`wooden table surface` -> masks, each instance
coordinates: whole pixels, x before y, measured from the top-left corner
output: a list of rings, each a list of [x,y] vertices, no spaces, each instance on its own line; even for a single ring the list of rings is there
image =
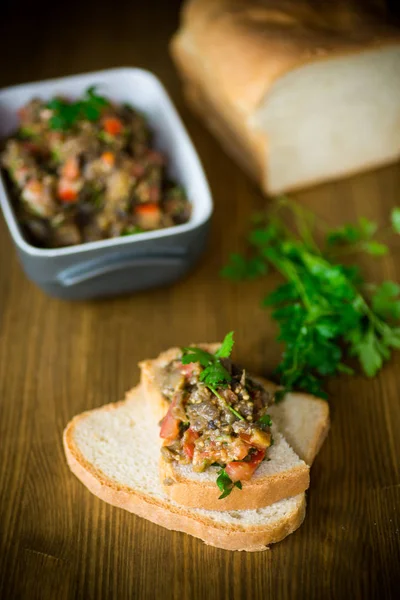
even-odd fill
[[[250,213],[267,202],[183,104],[179,82],[167,52],[167,41],[177,25],[179,2],[119,2],[103,8],[101,3],[73,1],[66,3],[17,4],[0,25],[0,86],[121,65],[135,65],[153,70],[168,88],[201,156],[216,201],[211,238],[206,254],[194,271],[176,285],[127,297],[88,302],[69,303],[49,298],[28,281],[19,264],[4,221],[0,218],[0,599],[42,599],[209,598],[246,598],[325,599],[394,598],[399,579],[400,447],[400,351],[373,381],[360,376],[338,378],[329,382],[332,430],[312,469],[306,520],[298,531],[264,553],[231,553],[206,546],[195,538],[169,531],[99,501],[67,470],[62,447],[62,430],[74,414],[120,398],[138,379],[137,362],[172,345],[220,338],[230,329],[236,330],[236,359],[254,371],[268,375],[278,363],[280,348],[274,340],[276,329],[268,313],[259,307],[260,297],[278,281],[274,278],[238,286],[219,279],[218,272],[230,252],[240,248]],[[400,196],[400,169],[398,165],[296,194],[297,200],[335,224],[363,215],[383,223]],[[400,280],[400,243],[387,258],[363,262],[369,278]]]

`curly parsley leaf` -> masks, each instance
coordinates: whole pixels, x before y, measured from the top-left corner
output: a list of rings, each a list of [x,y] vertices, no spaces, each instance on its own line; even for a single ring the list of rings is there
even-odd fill
[[[386,327],[383,333],[383,339],[385,344],[390,347],[394,349],[400,349],[400,327],[396,327],[392,328]]]
[[[229,358],[231,354],[234,344],[234,342],[233,337],[234,333],[235,332],[231,331],[225,337],[219,349],[216,351],[215,356],[219,358]]]
[[[326,248],[331,249],[337,247],[346,248],[351,251],[365,252],[373,256],[382,256],[388,253],[388,246],[374,239],[373,238],[377,231],[378,227],[376,223],[362,216],[356,224],[346,224],[341,227],[328,232],[326,239]]]
[[[377,230],[377,224],[363,217],[361,217],[356,224],[346,224],[338,228],[332,230],[327,234],[326,239],[328,246],[332,246],[338,244],[355,244],[362,241],[370,240],[375,234]]]
[[[272,426],[272,420],[269,414],[264,414],[258,421],[258,423],[270,427]]]
[[[200,348],[196,347],[185,347],[181,349],[183,353],[181,360],[183,364],[186,364],[198,362],[201,366],[206,367],[214,361],[215,357],[210,353]]]
[[[221,362],[221,358],[228,358],[232,351],[234,343],[233,337],[234,333],[233,331],[226,335],[220,347],[216,353],[212,354],[198,347],[186,347],[182,348],[182,355],[181,360],[183,364],[186,364],[198,362],[203,368],[199,378],[210,390],[217,397],[225,404],[227,409],[239,419],[244,421],[244,417],[229,404],[226,401],[219,393],[216,388],[225,388],[232,379],[231,375]]]
[[[94,85],[86,90],[85,95],[81,100],[73,102],[65,100],[61,98],[55,98],[48,102],[46,106],[54,112],[49,121],[50,129],[64,131],[72,128],[78,120],[85,119],[92,121],[97,121],[100,117],[102,108],[110,104],[107,99],[96,94]]]
[[[109,102],[105,97],[101,96],[96,93],[97,86],[93,85],[88,88],[86,92],[86,95],[92,106],[103,107],[108,106]]]
[[[371,241],[365,242],[363,245],[363,249],[369,254],[373,256],[383,256],[387,254],[389,250],[387,245],[384,244],[373,240]]]
[[[136,235],[136,234],[145,232],[146,230],[137,225],[127,226],[121,233],[120,236]]]
[[[201,372],[200,376],[200,380],[208,386],[215,387],[223,387],[231,381],[231,375],[219,361],[215,361],[210,364]]]
[[[373,310],[381,317],[388,319],[399,320],[400,318],[400,285],[392,281],[385,281],[377,287],[372,297],[371,302]]]
[[[230,495],[235,486],[236,487],[241,490],[242,489],[242,485],[240,481],[234,483],[230,478],[224,469],[222,469],[218,472],[218,476],[216,482],[219,489],[222,493],[218,499],[222,499]]]
[[[200,376],[201,381],[209,385],[214,386],[227,383],[231,380],[231,376],[220,360],[222,358],[228,358],[232,351],[234,344],[233,336],[235,332],[231,331],[225,337],[220,347],[214,355],[198,347],[184,347],[182,350],[182,363],[187,364],[197,362],[204,368]]]

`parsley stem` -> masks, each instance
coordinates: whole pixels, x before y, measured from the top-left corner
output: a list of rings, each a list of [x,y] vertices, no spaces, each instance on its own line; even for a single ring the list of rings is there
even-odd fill
[[[303,284],[295,269],[291,263],[286,259],[281,259],[280,262],[271,258],[270,259],[274,266],[281,274],[294,283],[299,294],[304,304],[308,310],[311,310],[312,305],[309,299]]]
[[[300,236],[307,247],[313,250],[316,254],[321,255],[321,252],[314,239],[312,232],[315,225],[316,215],[310,211],[293,202],[286,196],[283,196],[277,200],[275,214],[279,212],[283,208],[289,209],[295,217],[295,223]],[[284,226],[285,231],[288,238],[293,238],[288,228]]]
[[[210,386],[207,386],[224,404],[237,418],[241,420],[245,420],[243,416],[230,405],[227,402],[217,391],[214,387]]]

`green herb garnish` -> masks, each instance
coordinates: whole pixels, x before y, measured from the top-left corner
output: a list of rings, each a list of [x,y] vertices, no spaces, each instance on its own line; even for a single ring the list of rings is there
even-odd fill
[[[222,493],[218,499],[222,499],[228,496],[232,491],[236,487],[241,490],[242,489],[242,485],[240,481],[233,483],[232,481],[226,472],[225,469],[221,469],[218,473],[218,477],[216,481],[218,487]]]
[[[378,286],[366,286],[358,267],[341,264],[338,257],[345,253],[365,252],[376,257],[387,253],[389,247],[375,239],[378,225],[366,219],[326,232],[323,244],[317,244],[314,237],[315,219],[313,215],[282,197],[268,215],[257,219],[257,224],[248,237],[252,252],[251,259],[237,254],[232,255],[230,263],[222,271],[222,275],[231,279],[247,279],[266,272],[271,267],[281,273],[286,281],[263,299],[263,306],[272,308],[272,316],[279,325],[278,341],[284,344],[282,360],[277,370],[284,388],[283,393],[295,387],[326,398],[321,381],[324,377],[342,373],[353,373],[352,369],[344,362],[347,356],[356,357],[367,376],[373,377],[390,357],[392,348],[400,348],[400,327],[394,324],[400,317],[400,286],[393,282],[385,282]],[[400,234],[400,208],[395,208],[391,216],[393,230]],[[280,213],[282,209],[287,210],[295,225],[294,231],[289,228]]]
[[[225,337],[219,349],[216,351],[214,356],[218,358],[229,358],[231,354],[234,344],[233,336],[235,332],[231,331]]]
[[[31,127],[24,125],[22,126],[21,126],[18,133],[20,138],[25,139],[27,139],[35,141],[41,141],[41,136]]]
[[[395,207],[397,208],[394,208],[391,214],[391,223],[394,231],[398,234],[400,234],[400,207]]]
[[[49,102],[46,106],[54,112],[49,121],[50,129],[64,131],[72,128],[78,120],[86,119],[90,121],[97,121],[100,117],[102,108],[110,104],[107,99],[95,93],[95,86],[88,88],[83,99],[75,102],[70,102],[59,98],[55,98]]]
[[[136,226],[131,226],[127,227],[122,231],[121,236],[125,236],[132,235],[140,233],[143,233],[145,230],[139,226],[135,225]]]
[[[270,416],[271,415],[265,414],[258,420],[258,423],[262,425],[267,425],[265,426],[271,427],[272,423],[272,421]]]
[[[183,435],[186,430],[190,427],[190,423],[188,422],[184,422],[180,421],[179,424],[180,433]]]
[[[229,358],[234,344],[233,337],[233,332],[229,332],[225,337],[220,347],[216,353],[212,354],[198,347],[184,347],[182,350],[182,356],[181,360],[183,364],[196,363],[198,362],[203,368],[199,378],[220,400],[224,401],[228,409],[239,419],[244,420],[244,417],[224,400],[217,390],[217,388],[226,387],[232,378],[230,374],[221,362],[220,358]]]
[[[218,355],[217,354],[212,354],[200,348],[194,347],[184,347],[182,350],[183,354],[181,359],[183,364],[186,364],[198,362],[204,368],[200,375],[200,380],[208,387],[216,387],[214,386],[225,387],[231,380],[231,375],[221,363],[220,358],[225,358],[229,357],[233,343],[233,341],[229,351]],[[232,337],[233,331],[226,336],[220,349],[229,347],[229,341],[227,341],[228,336]]]

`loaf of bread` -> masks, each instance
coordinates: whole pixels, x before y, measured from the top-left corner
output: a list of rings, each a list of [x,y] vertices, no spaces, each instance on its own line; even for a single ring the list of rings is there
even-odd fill
[[[298,0],[189,0],[183,8],[181,28],[172,40],[172,54],[183,80],[186,98],[227,150],[259,183],[266,193],[276,194],[344,176],[396,161],[400,156],[400,33],[351,7],[351,3],[342,1],[330,2]]]

